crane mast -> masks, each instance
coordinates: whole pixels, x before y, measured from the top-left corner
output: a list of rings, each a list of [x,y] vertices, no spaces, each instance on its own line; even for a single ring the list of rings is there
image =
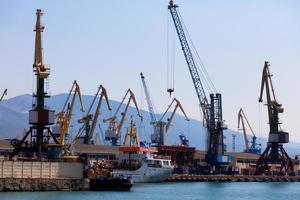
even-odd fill
[[[263,93],[265,88],[266,94],[267,104],[269,124],[269,135],[267,147],[260,157],[257,162],[256,169],[256,174],[272,174],[271,168],[268,164],[276,164],[280,165],[279,174],[294,174],[294,166],[293,162],[286,152],[283,147],[283,143],[289,143],[289,133],[282,131],[280,127],[279,117],[279,113],[283,113],[284,110],[282,106],[276,99],[273,85],[269,68],[270,64],[266,61],[264,65],[262,76],[261,89],[260,91],[259,102],[263,102]]]
[[[208,100],[199,74],[197,68],[197,66],[194,60],[187,38],[186,38],[184,29],[182,25],[181,19],[177,11],[178,5],[174,4],[172,0],[169,3],[168,8],[172,17],[177,34],[179,39],[186,62],[193,82],[194,86],[199,102],[201,108],[203,113],[204,121],[208,131],[206,160],[210,166],[219,166],[230,161],[229,157],[224,156],[225,148],[224,150],[223,133],[223,128],[224,130],[222,115],[222,101],[221,94],[218,93],[214,94],[210,94],[210,103]]]
[[[136,126],[133,121],[133,116],[131,116],[130,126],[128,130],[127,128],[127,133],[125,135],[124,142],[123,140],[123,145],[129,144],[129,146],[140,146],[140,142],[139,137]]]
[[[19,141],[15,139],[10,141],[13,147],[14,145],[14,149],[10,157],[11,158],[18,153],[23,152],[31,153],[33,156],[37,156],[38,160],[42,160],[43,156],[48,156],[49,151],[55,148],[55,145],[59,145],[59,141],[56,139],[49,126],[50,125],[54,124],[55,114],[54,110],[49,110],[45,105],[45,99],[50,97],[45,90],[45,82],[49,75],[49,70],[43,62],[42,33],[44,31],[44,27],[41,22],[41,18],[44,12],[40,9],[36,9],[36,23],[34,31],[35,31],[35,46],[34,57],[33,70],[36,76],[36,91],[33,97],[35,98],[35,102],[32,107],[34,107],[29,112],[29,119],[30,129],[26,133],[24,137]],[[49,143],[51,137],[56,144],[52,146]],[[29,140],[27,137],[30,135]]]

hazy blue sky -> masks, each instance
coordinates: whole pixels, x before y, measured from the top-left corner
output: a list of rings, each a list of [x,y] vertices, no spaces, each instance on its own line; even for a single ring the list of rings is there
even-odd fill
[[[110,99],[120,100],[127,88],[132,88],[135,92],[142,107],[146,109],[139,73],[144,72],[151,91],[152,97],[158,112],[163,112],[170,100],[166,91],[167,83],[166,53],[167,39],[167,19],[169,14],[167,8],[168,0],[138,0],[124,1],[120,0],[100,1],[79,1],[71,0],[31,1],[1,0],[0,5],[0,67],[1,71],[0,90],[8,87],[9,93],[7,98],[26,93],[32,93],[33,78],[32,67],[33,60],[35,12],[36,8],[42,8],[45,14],[42,19],[45,26],[45,31],[43,36],[44,56],[45,63],[51,65],[50,90],[52,94],[67,92],[71,86],[73,79],[79,80],[83,94],[93,94],[100,83],[108,89]],[[299,125],[300,112],[299,103],[300,93],[298,87],[300,83],[299,75],[300,71],[300,1],[294,0],[254,0],[250,1],[240,0],[215,1],[207,0],[178,0],[179,8],[182,15],[200,55],[216,87],[223,95],[224,118],[231,129],[237,129],[237,113],[239,108],[243,107],[255,130],[262,132],[259,136],[267,136],[266,108],[257,102],[260,86],[262,68],[265,60],[270,61],[278,100],[283,104],[285,111],[281,118],[283,122],[282,128],[290,132],[290,139],[300,142]],[[201,118],[196,96],[188,70],[176,38],[175,96],[180,99],[189,116],[197,119]]]

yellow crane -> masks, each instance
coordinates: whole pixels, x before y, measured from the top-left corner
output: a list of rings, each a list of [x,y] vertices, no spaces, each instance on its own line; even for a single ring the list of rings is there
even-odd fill
[[[138,115],[141,121],[143,119],[141,114],[140,113],[135,96],[133,92],[129,89],[126,92],[126,93],[118,107],[115,112],[113,116],[109,118],[103,120],[105,124],[106,123],[109,122],[108,130],[106,130],[105,135],[105,139],[111,141],[113,146],[117,145],[117,142],[120,137],[120,132],[124,123],[126,115],[127,115],[129,106],[132,100],[134,104],[137,111]],[[127,97],[129,94],[129,99],[128,99],[124,112],[121,113],[122,116],[119,123],[117,123],[117,115],[123,103]]]
[[[80,109],[83,113],[84,112],[83,105],[82,97],[81,95],[80,88],[76,80],[75,79],[72,86],[65,103],[62,109],[57,115],[57,124],[59,129],[60,135],[60,144],[62,148],[63,149],[65,145],[66,134],[68,134],[70,125],[71,118],[73,113],[73,110],[75,102],[76,96],[78,96],[80,101]],[[72,92],[73,93],[73,97],[72,94]]]
[[[155,123],[155,134],[154,132],[155,137],[158,137],[157,141],[158,141],[157,145],[164,145],[165,143],[165,136],[167,133],[170,127],[176,112],[178,108],[181,110],[185,117],[186,121],[189,121],[189,119],[186,114],[180,102],[180,101],[175,98],[174,98],[171,103],[167,108],[163,115],[161,117],[158,122]],[[175,106],[173,112],[172,112],[170,117],[167,119],[167,123],[164,121],[163,120],[170,109],[175,102]]]
[[[139,138],[137,131],[137,129],[135,123],[133,121],[133,117],[131,114],[131,120],[129,130],[128,128],[123,142],[123,146],[124,145],[128,144],[128,138],[129,140],[129,146],[135,145],[133,146],[138,146],[140,145]]]
[[[3,99],[6,94],[7,96],[7,89],[5,89],[3,93],[0,97],[0,101],[2,101],[2,99]]]
[[[41,9],[37,9],[37,14],[36,12],[37,17],[36,26],[34,30],[36,32],[35,43],[35,47],[34,62],[33,67],[36,74],[39,79],[44,79],[48,78],[49,74],[49,70],[43,62],[42,43],[42,37],[41,33],[43,32],[45,27],[41,25],[41,16],[43,15],[43,11]]]
[[[106,89],[101,85],[100,85],[89,108],[87,112],[82,118],[78,120],[79,123],[83,123],[82,127],[80,128],[73,141],[74,144],[76,140],[78,140],[82,134],[83,131],[85,131],[85,133],[83,137],[83,143],[86,144],[91,144],[93,136],[100,112],[101,107],[103,100],[103,98],[105,98],[107,105],[108,109],[111,110],[111,109],[107,93]],[[99,96],[98,104],[96,109],[94,115],[90,114],[93,107],[98,97]]]
[[[166,128],[166,133],[167,133],[172,122],[176,112],[179,107],[180,109],[184,115],[187,122],[188,120],[189,122],[189,119],[186,114],[180,102],[180,101],[175,98],[174,98],[171,103],[168,107],[164,114],[162,116],[159,121],[162,121],[164,117],[165,117],[167,113],[170,109],[173,104],[176,103],[176,104],[172,113],[170,117],[171,118],[166,119],[168,120],[168,123],[166,125],[165,130]]]

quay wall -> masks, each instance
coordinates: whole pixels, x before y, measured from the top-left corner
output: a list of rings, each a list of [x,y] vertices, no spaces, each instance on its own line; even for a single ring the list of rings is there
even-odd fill
[[[26,178],[28,179],[20,178],[0,178],[0,192],[6,192],[35,191],[84,191],[89,190],[89,180],[87,179],[46,179]]]
[[[83,179],[83,164],[78,162],[50,162],[28,161],[0,161],[0,179],[18,178],[23,179]]]

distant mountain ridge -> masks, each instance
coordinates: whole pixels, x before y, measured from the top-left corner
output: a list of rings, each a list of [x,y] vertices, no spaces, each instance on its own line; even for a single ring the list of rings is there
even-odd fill
[[[28,112],[32,106],[32,95],[26,94],[9,99],[3,100],[0,104],[0,139],[4,139],[20,137],[22,136],[24,129],[29,129],[28,118]],[[188,123],[183,116],[176,114],[171,127],[167,136],[167,144],[179,144],[179,134],[183,133],[190,139],[190,146],[194,146],[200,149],[205,149],[206,143],[206,129],[202,126],[202,122],[192,119]],[[150,117],[148,112],[144,110],[140,110],[143,116],[143,120],[141,123],[138,118],[134,107],[129,107],[128,116],[123,127],[122,133],[125,133],[125,128],[129,126],[129,116],[133,115],[136,124],[138,128],[140,139],[150,142],[150,136],[153,131],[153,129],[150,123]],[[225,142],[228,151],[232,151],[232,134],[237,134],[236,147],[236,151],[242,151],[244,148],[244,142],[243,135],[240,133],[229,129],[224,131],[225,138]],[[103,119],[111,116],[120,102],[112,100],[109,101],[113,111],[108,110],[105,103],[102,106],[98,122],[99,121],[102,131],[106,130],[107,124],[103,124]],[[64,103],[67,97],[67,94],[52,95],[51,98],[47,100],[46,105],[57,112],[61,110]],[[72,121],[71,134],[74,135],[81,125],[76,122],[84,114],[79,111],[79,102],[76,100]],[[291,142],[289,144],[285,145],[288,152],[292,155],[296,155],[300,153],[300,144]],[[83,95],[83,100],[86,110],[94,97],[89,95]],[[259,137],[258,142],[262,144],[262,151],[265,148],[267,139]],[[101,133],[100,129],[97,127],[94,133]],[[123,109],[125,108],[123,104]]]

